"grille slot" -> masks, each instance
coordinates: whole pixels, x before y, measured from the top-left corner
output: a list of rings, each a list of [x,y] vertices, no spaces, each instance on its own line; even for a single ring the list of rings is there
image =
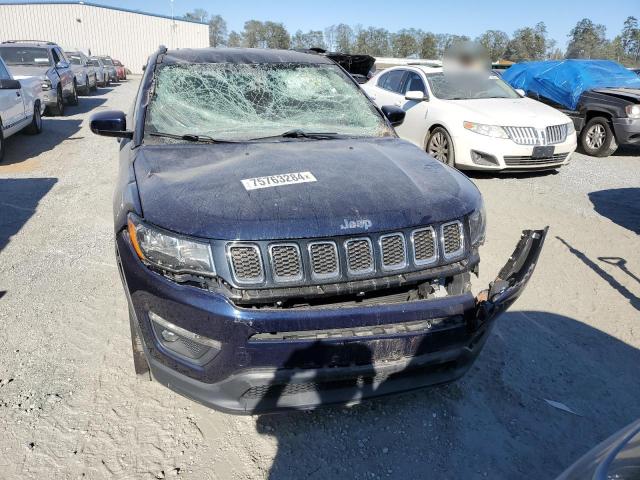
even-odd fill
[[[536,129],[532,127],[503,127],[513,142],[522,145],[537,145],[542,144],[541,140]]]
[[[555,154],[549,157],[538,158],[534,158],[530,156],[505,156],[504,160],[507,166],[531,166],[551,164],[556,164],[564,162],[567,157],[570,153],[563,153],[559,154]]]
[[[249,244],[233,244],[228,248],[228,252],[231,262],[233,274],[236,280],[241,283],[258,283],[264,281],[264,272],[259,248],[255,245]]]
[[[317,242],[309,244],[309,253],[311,261],[312,277],[319,279],[323,279],[337,277],[339,273],[338,254],[336,245],[332,242]]]
[[[375,268],[373,261],[373,251],[371,242],[369,238],[358,238],[345,241],[345,246],[347,254],[347,263],[349,273],[357,275],[360,274],[365,274],[373,272]]]
[[[279,244],[269,246],[269,250],[274,280],[278,282],[296,281],[302,279],[302,265],[299,247],[295,244],[289,243],[287,244]]]
[[[546,127],[546,137],[548,145],[554,144],[561,143],[565,141],[568,133],[568,129],[566,124],[557,125]]]
[[[449,259],[455,257],[461,254],[464,248],[463,239],[463,233],[462,224],[458,221],[454,221],[442,225],[441,230],[441,241],[444,253],[444,258]]]
[[[438,253],[436,241],[436,233],[432,227],[416,230],[412,232],[412,240],[414,252],[414,261],[416,265],[424,265],[432,263],[437,260]]]
[[[404,236],[400,233],[395,233],[391,234],[380,236],[380,244],[382,260],[382,266],[384,270],[395,270],[404,268],[407,264],[406,255],[406,249]]]

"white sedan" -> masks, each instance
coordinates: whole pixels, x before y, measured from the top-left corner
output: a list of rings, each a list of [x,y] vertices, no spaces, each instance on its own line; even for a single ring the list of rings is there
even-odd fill
[[[403,108],[406,113],[405,121],[396,128],[398,135],[424,149],[438,160],[461,169],[484,170],[526,170],[555,169],[567,163],[576,148],[576,133],[571,119],[559,111],[532,99],[524,97],[523,92],[517,92],[491,72],[443,73],[443,69],[424,66],[402,66],[384,70],[361,86],[378,106],[393,105]]]

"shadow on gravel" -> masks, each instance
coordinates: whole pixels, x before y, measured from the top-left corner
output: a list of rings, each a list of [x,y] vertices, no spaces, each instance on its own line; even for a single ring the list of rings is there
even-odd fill
[[[560,237],[556,236],[556,238],[566,246],[572,254],[573,254],[600,276],[613,288],[623,296],[628,299],[632,306],[636,309],[640,311],[640,298],[635,295],[624,286],[617,281],[614,277],[604,270],[586,255],[582,251],[578,250],[572,246],[566,241]],[[620,258],[617,263],[626,267],[626,260]],[[630,274],[633,278],[637,279],[628,269],[626,273]],[[612,257],[601,257],[605,262]]]
[[[592,192],[588,194],[589,198],[593,205],[596,212],[617,224],[637,234],[640,234],[640,188],[621,188],[619,189],[610,189]]]
[[[88,113],[102,105],[107,101],[107,97],[80,97],[78,106],[67,106],[65,109],[65,115],[75,115]]]
[[[354,407],[326,407],[314,411],[260,416],[255,420],[258,433],[274,437],[277,442],[277,451],[268,475],[269,479],[388,478],[554,478],[593,446],[640,415],[640,384],[637,380],[637,367],[640,363],[639,350],[576,319],[547,312],[531,311],[506,313],[498,319],[488,342],[475,365],[462,379],[450,384],[370,401]],[[564,403],[579,415],[574,415],[551,407],[545,399]]]
[[[16,234],[35,212],[38,205],[41,200],[51,189],[58,180],[55,178],[26,178],[22,179],[0,179],[0,252],[7,245],[12,237]]]
[[[70,138],[80,130],[82,120],[70,119],[51,119],[45,118],[43,121],[43,131],[38,135],[17,134],[8,138],[5,143],[5,152],[4,159],[0,164],[2,166],[17,164],[51,150],[57,145]]]

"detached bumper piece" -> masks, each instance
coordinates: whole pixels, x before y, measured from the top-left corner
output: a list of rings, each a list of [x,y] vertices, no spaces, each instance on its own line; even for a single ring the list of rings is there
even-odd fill
[[[118,248],[126,290],[134,310],[135,329],[143,341],[144,351],[154,378],[171,389],[205,405],[233,413],[255,414],[293,409],[309,409],[328,404],[353,404],[368,398],[412,390],[455,380],[469,369],[480,352],[497,317],[519,297],[533,273],[547,233],[545,229],[524,231],[511,257],[487,290],[475,297],[470,293],[402,303],[304,309],[260,309],[240,308],[220,294],[177,284],[146,268],[136,258],[125,236],[118,236]]]

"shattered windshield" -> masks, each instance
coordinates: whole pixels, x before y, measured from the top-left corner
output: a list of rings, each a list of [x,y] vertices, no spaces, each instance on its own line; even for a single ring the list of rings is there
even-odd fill
[[[427,75],[427,79],[431,88],[433,95],[437,98],[447,100],[480,99],[495,98],[520,98],[516,92],[502,80],[493,74],[477,72],[479,73],[451,73],[447,74],[439,73]]]
[[[334,134],[363,137],[393,135],[384,120],[358,87],[352,83],[338,66],[321,64],[220,64],[171,65],[160,68],[156,75],[156,84],[146,117],[146,134],[160,133],[207,136],[222,140],[245,141],[262,137],[275,136],[294,129],[311,132],[330,132]],[[169,140],[153,137],[156,142]]]

